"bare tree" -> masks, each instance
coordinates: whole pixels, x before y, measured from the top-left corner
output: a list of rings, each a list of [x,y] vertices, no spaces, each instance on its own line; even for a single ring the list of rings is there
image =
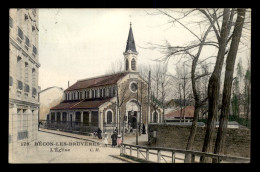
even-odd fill
[[[230,107],[231,91],[233,78],[234,66],[238,49],[239,44],[242,32],[244,22],[245,18],[245,9],[242,9],[238,8],[238,13],[236,22],[235,27],[233,33],[232,40],[229,52],[226,61],[226,67],[224,85],[222,103],[222,107],[221,111],[220,120],[215,146],[214,152],[215,154],[219,154],[220,153],[224,143],[225,139],[225,134],[227,126],[229,111],[230,113]],[[216,162],[216,159],[213,159],[213,162]]]
[[[212,57],[216,57],[216,61],[214,64],[214,68],[209,80],[208,87],[208,118],[207,122],[206,133],[202,150],[204,152],[209,152],[212,144],[212,135],[214,131],[215,127],[215,121],[217,117],[217,113],[221,106],[219,106],[221,81],[221,75],[224,62],[224,58],[228,53],[231,46],[231,41],[233,37],[233,32],[235,24],[233,20],[237,14],[237,9],[194,9],[180,12],[183,16],[178,18],[171,16],[169,11],[163,10],[158,10],[158,13],[168,17],[171,20],[168,22],[173,24],[177,23],[184,27],[188,31],[198,40],[196,41],[191,41],[190,44],[182,46],[171,46],[167,40],[165,45],[156,45],[152,48],[156,48],[162,51],[166,55],[164,57],[158,60],[164,61],[168,61],[170,57],[175,56],[184,57],[188,55],[192,57],[195,56],[191,53],[199,49],[203,46],[212,46],[217,48],[217,55]],[[210,32],[207,40],[203,41],[203,34],[201,37],[188,27],[188,23],[187,25],[180,21],[190,15],[194,13],[200,16],[204,16],[204,19],[200,21],[195,21],[191,22],[199,25],[199,26],[203,25],[207,28],[212,27],[212,30],[208,31]],[[205,158],[201,156],[201,162],[205,162]],[[154,13],[149,15],[156,15]],[[246,35],[245,38],[246,41]]]
[[[111,62],[110,69],[105,72],[108,74],[112,74],[119,73],[124,71],[124,67],[123,62],[122,60],[118,60],[114,62]]]

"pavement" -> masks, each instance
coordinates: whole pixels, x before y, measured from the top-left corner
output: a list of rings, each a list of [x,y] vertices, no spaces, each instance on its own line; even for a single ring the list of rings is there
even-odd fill
[[[27,163],[31,164],[36,163],[126,163],[126,161],[113,157],[113,155],[116,156],[120,155],[120,151],[119,147],[114,148],[110,147],[106,147],[103,145],[98,145],[98,139],[85,138],[86,137],[82,136],[70,133],[69,132],[67,136],[63,133],[56,131],[56,133],[52,132],[55,130],[48,131],[38,131],[38,140],[31,142],[29,146],[20,146],[15,152],[11,152],[13,155],[11,161],[9,158],[9,163]],[[93,141],[97,141],[95,145]],[[88,141],[87,139],[92,139]]]
[[[109,144],[106,148],[102,140],[92,136],[88,136],[72,133],[65,132],[56,130],[41,129],[38,132],[38,140],[31,142],[29,146],[20,146],[17,152],[13,152],[13,158],[9,163],[135,163],[127,158],[120,157],[120,147],[112,148],[111,145],[111,139],[109,136],[108,141]],[[124,136],[124,143],[136,145],[136,136],[132,135]],[[138,145],[146,146],[148,138],[147,134],[138,136]],[[171,152],[162,152],[161,154],[169,156],[167,157],[161,158],[161,163],[171,163]],[[150,150],[149,161],[157,162],[157,151]],[[183,163],[184,154],[176,153],[176,163]],[[146,157],[145,152],[140,152],[140,158],[143,159]],[[132,152],[132,156],[137,157],[137,153],[134,149]],[[130,150],[126,149],[126,153],[130,156]],[[196,161],[198,158],[196,156]]]

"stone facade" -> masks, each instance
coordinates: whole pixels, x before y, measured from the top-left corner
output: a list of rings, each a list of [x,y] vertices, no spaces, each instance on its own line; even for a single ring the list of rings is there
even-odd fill
[[[38,56],[38,36],[39,32],[38,25],[38,9],[10,9],[9,12],[9,82],[9,143],[10,159],[16,149],[20,146],[20,142],[31,142],[37,138],[38,124],[38,112],[39,108],[38,93],[40,89],[38,85],[38,72],[40,66]]]
[[[149,140],[150,146],[157,147],[168,147],[181,149],[185,149],[188,139],[191,126],[181,126],[165,124],[166,125],[158,124],[149,124]],[[226,155],[230,155],[244,157],[250,157],[250,151],[251,133],[249,129],[245,128],[228,128],[227,131],[224,153]],[[203,145],[206,129],[205,127],[198,127],[197,130],[194,143],[191,150],[201,151]],[[217,130],[214,131],[213,138],[213,143],[215,142]]]

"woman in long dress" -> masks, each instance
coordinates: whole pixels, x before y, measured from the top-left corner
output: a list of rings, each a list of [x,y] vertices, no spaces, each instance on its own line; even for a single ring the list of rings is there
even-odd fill
[[[108,144],[108,136],[106,132],[104,134],[104,138],[103,142],[105,145],[106,148]]]
[[[111,134],[112,142],[112,147],[115,147],[117,144],[117,135],[115,131],[114,131],[112,135]]]

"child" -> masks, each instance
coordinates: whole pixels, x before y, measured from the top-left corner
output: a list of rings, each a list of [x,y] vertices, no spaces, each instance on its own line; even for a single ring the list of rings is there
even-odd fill
[[[117,145],[120,146],[122,143],[121,135],[118,135],[117,141]]]
[[[104,134],[104,140],[103,141],[105,145],[106,148],[108,144],[108,136],[106,132]]]

